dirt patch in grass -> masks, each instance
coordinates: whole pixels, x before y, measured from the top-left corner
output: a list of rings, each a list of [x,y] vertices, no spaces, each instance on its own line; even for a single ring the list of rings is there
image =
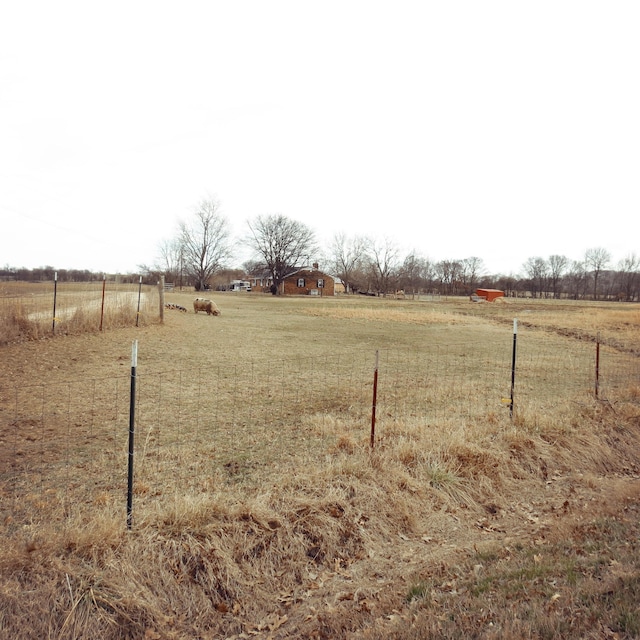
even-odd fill
[[[469,306],[458,302],[457,308],[459,312],[496,321],[502,323],[511,323],[515,317],[522,326],[554,333],[580,341],[594,342],[598,340],[605,344],[620,350],[638,355],[640,351],[640,309],[638,303],[611,303],[583,301],[549,300],[535,300],[525,301],[509,299],[503,305],[486,304]]]

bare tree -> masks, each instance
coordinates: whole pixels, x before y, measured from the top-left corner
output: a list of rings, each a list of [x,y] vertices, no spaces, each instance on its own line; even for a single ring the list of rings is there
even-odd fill
[[[620,261],[618,268],[620,285],[619,298],[629,301],[633,301],[638,294],[638,290],[640,283],[640,260],[636,254],[632,253]]]
[[[262,276],[265,269],[264,261],[257,259],[251,259],[245,261],[242,265],[245,274],[258,276]]]
[[[559,284],[568,264],[568,259],[562,255],[551,255],[548,260],[549,272],[549,280],[554,299],[558,297],[559,289]]]
[[[381,241],[369,239],[368,256],[369,270],[376,290],[378,294],[384,294],[389,292],[393,287],[392,282],[397,270],[397,264],[399,251],[396,245],[390,239],[386,238]]]
[[[413,251],[407,255],[399,269],[399,286],[406,292],[410,292],[414,297],[417,290],[419,290],[421,284],[424,280],[425,270],[425,261]]]
[[[484,268],[484,264],[482,259],[478,257],[472,256],[461,261],[462,273],[462,282],[466,285],[469,290],[469,293],[473,292]]]
[[[593,299],[597,301],[598,295],[598,283],[599,277],[603,270],[606,269],[611,259],[611,254],[603,248],[590,248],[585,253],[585,259],[584,261],[587,268],[591,268],[591,272],[593,279]]]
[[[358,236],[349,238],[342,233],[338,233],[333,238],[330,250],[330,259],[332,268],[336,276],[340,278],[345,287],[345,293],[351,293],[357,289],[356,281],[358,273],[361,271],[366,253],[367,242],[365,238]]]
[[[447,295],[456,295],[462,278],[462,260],[442,260],[435,265],[436,276],[440,281],[440,293]]]
[[[494,286],[499,289],[504,291],[506,296],[512,296],[516,295],[518,282],[516,278],[512,275],[504,276],[502,275],[495,278],[493,287]]]
[[[549,268],[547,263],[542,257],[532,257],[527,260],[523,266],[530,280],[532,293],[534,297],[540,296],[541,297],[546,293],[547,287]]]
[[[430,260],[419,255],[414,251],[408,254],[398,269],[398,283],[400,288],[414,297],[416,293],[429,291],[433,285],[434,267]]]
[[[195,279],[195,288],[199,291],[206,288],[209,280],[232,257],[228,220],[221,214],[221,205],[217,198],[211,197],[201,201],[194,214],[193,223],[181,222],[179,226],[180,230],[179,242],[184,262],[184,269]]]
[[[159,261],[156,266],[156,270],[165,275],[171,282],[180,281],[180,286],[183,286],[181,281],[184,266],[183,251],[183,247],[180,238],[175,238],[171,240],[166,240],[161,243],[159,247]]]
[[[572,261],[571,265],[568,271],[566,278],[569,284],[571,292],[571,296],[576,300],[582,297],[586,294],[587,282],[587,274],[584,262],[580,261]]]
[[[273,281],[272,293],[277,294],[279,286],[288,273],[309,263],[313,253],[317,251],[315,236],[312,230],[302,223],[291,219],[281,214],[273,214],[264,216],[259,216],[248,224],[251,234],[245,242],[261,259],[265,267],[269,272]]]

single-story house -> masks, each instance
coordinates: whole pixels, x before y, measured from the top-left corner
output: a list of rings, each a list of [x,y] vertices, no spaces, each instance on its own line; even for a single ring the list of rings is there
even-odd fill
[[[279,293],[283,295],[300,295],[335,296],[335,278],[319,270],[317,262],[311,267],[307,267],[298,269],[285,276],[279,287]],[[249,276],[249,282],[253,291],[269,292],[273,281],[268,271],[262,273]]]
[[[302,268],[286,276],[281,285],[281,293],[285,295],[302,295],[335,296],[335,281],[333,277],[319,270],[318,265],[314,264],[311,268]]]

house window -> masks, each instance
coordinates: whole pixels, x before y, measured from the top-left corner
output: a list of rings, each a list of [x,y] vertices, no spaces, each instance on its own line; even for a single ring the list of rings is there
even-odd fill
[[[324,286],[324,279],[318,279],[317,283],[317,287],[319,288],[323,288]]]
[[[304,288],[305,284],[305,279],[303,278],[298,278],[297,282],[297,286],[300,288]]]

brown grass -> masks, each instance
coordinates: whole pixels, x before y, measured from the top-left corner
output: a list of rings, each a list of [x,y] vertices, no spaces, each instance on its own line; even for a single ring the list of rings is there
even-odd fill
[[[556,333],[581,341],[594,341],[599,337],[601,341],[622,350],[629,350],[637,355],[640,348],[640,309],[637,303],[621,303],[555,300],[532,300],[526,301],[508,299],[503,305],[490,304],[466,306],[462,304],[457,308],[476,317],[485,317],[511,324],[513,318],[517,317],[521,326],[534,328]]]
[[[469,317],[461,302],[451,300],[436,310],[432,302],[282,299],[272,297],[219,295],[220,318],[167,312],[166,323],[1,347],[5,367],[0,377],[2,437],[15,459],[4,457],[0,487],[4,544],[0,550],[0,636],[16,638],[505,638],[638,637],[638,508],[640,407],[634,379],[605,401],[558,390],[549,375],[558,364],[551,354],[573,354],[572,367],[579,368],[583,342],[562,332],[562,313],[522,336],[522,353],[532,377],[522,379],[522,400],[513,422],[499,397],[473,404],[462,399],[486,393],[485,379],[499,341],[505,341],[508,366],[510,334],[503,317]],[[382,361],[388,372],[397,353],[403,366],[391,367],[401,381],[382,405],[376,448],[369,449],[369,429],[343,376],[332,377],[336,360],[323,357],[341,349],[355,361],[354,345],[367,353],[362,376],[371,375],[370,348],[389,349]],[[126,401],[114,408],[107,399],[125,392],[131,339],[140,341],[141,425],[151,424],[139,443],[148,453],[136,485],[134,529],[126,531],[119,477],[127,451],[117,429],[126,428]],[[282,389],[288,377],[304,376],[311,389],[318,379],[329,393],[296,404],[297,419],[261,414],[252,394],[264,374],[260,361],[271,362],[271,386],[260,387],[260,396]],[[49,390],[53,366],[56,380],[101,380],[86,391],[83,411],[67,398],[60,408],[36,412],[30,427],[23,407],[39,397],[15,386],[36,383]],[[196,360],[206,374],[192,389],[166,406],[154,392],[144,406],[144,379],[172,367],[186,373]],[[191,424],[203,420],[202,405],[217,397],[217,421],[229,421],[230,449],[205,466],[203,455],[219,455]],[[250,360],[254,377],[234,391],[246,402],[227,403],[224,373]],[[424,377],[433,393],[415,406],[404,381],[423,374],[418,361],[442,375]],[[179,410],[174,429],[202,439],[163,449],[165,415]],[[67,435],[75,421],[84,427],[61,467],[45,464],[58,447],[70,447]],[[251,415],[267,439],[243,442],[242,434]],[[163,471],[164,486],[151,472],[165,464],[188,483],[182,484]],[[19,433],[10,432],[6,416],[14,417],[17,394],[21,419]],[[12,485],[11,463],[19,457],[24,473]],[[99,484],[101,457],[114,470]],[[174,293],[174,302],[188,306],[191,295]],[[314,353],[312,373],[301,362]],[[537,389],[539,398],[525,396],[527,385]]]
[[[52,283],[29,283],[7,282],[0,285],[0,344],[6,344],[46,338],[56,335],[75,335],[136,325],[136,321],[139,326],[158,321],[159,313],[158,292],[156,287],[145,286],[140,292],[138,286],[111,282],[103,288],[102,282],[90,283],[59,283],[55,292]],[[138,297],[140,293],[140,310],[138,313]]]

